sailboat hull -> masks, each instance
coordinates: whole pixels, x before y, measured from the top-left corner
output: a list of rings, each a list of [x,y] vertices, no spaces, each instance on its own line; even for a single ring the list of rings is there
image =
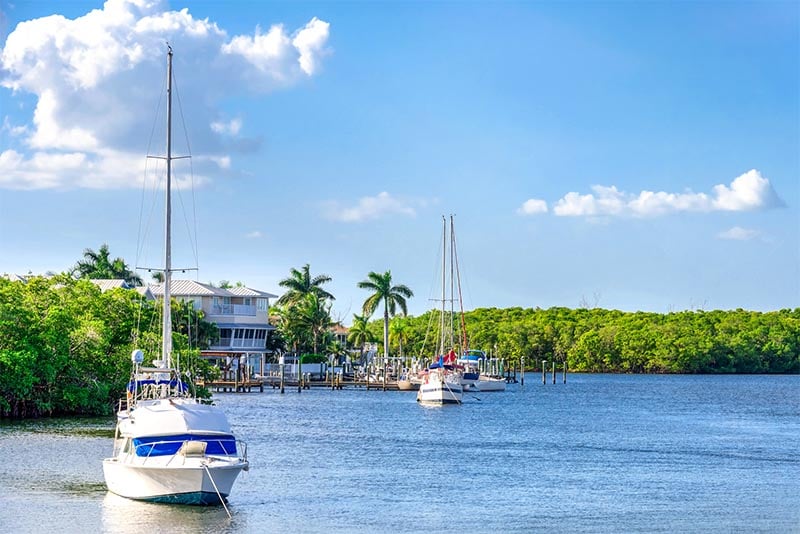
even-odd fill
[[[460,404],[462,401],[463,388],[459,384],[436,381],[432,381],[421,385],[417,395],[417,401],[422,404],[438,405],[449,404]]]
[[[240,472],[247,467],[247,462],[207,461],[204,466],[199,460],[180,467],[166,465],[166,462],[154,462],[150,459],[151,465],[135,465],[120,462],[118,458],[110,458],[103,461],[104,475],[108,489],[115,494],[131,499],[154,502],[202,505],[218,505],[230,494],[233,485]]]

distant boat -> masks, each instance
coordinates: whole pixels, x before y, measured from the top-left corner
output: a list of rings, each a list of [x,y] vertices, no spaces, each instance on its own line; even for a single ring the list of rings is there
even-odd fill
[[[238,475],[249,467],[246,445],[235,438],[225,415],[218,407],[202,403],[190,394],[188,386],[180,380],[180,371],[173,366],[170,298],[171,270],[171,109],[172,85],[172,48],[168,50],[167,110],[166,203],[164,286],[162,336],[162,357],[153,361],[153,366],[145,366],[143,351],[135,350],[132,355],[133,371],[127,390],[127,399],[118,412],[113,455],[102,462],[106,485],[111,492],[127,498],[155,502],[206,505],[224,504]]]
[[[489,368],[491,362],[497,362],[497,360],[491,360],[487,359],[485,352],[480,350],[470,349],[459,359],[458,363],[463,366],[462,379],[462,383],[467,391],[475,390],[480,392],[499,391],[506,391],[506,380],[502,376],[490,373]]]
[[[448,240],[447,235],[447,221],[443,216],[443,244],[442,267],[442,309],[440,327],[440,340],[438,350],[439,355],[436,361],[429,367],[417,394],[417,401],[422,404],[432,404],[436,405],[449,404],[462,404],[463,389],[460,373],[455,365],[455,355],[452,350],[446,355],[447,326],[446,315],[446,288]],[[455,239],[453,227],[453,215],[450,219],[450,231],[451,255],[454,251]],[[451,272],[453,266],[451,258]]]
[[[424,380],[424,378],[421,374],[410,369],[407,369],[402,372],[397,381],[398,390],[403,391],[417,391]]]

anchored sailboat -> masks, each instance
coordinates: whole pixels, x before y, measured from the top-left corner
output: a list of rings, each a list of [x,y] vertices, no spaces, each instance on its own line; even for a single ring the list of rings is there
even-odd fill
[[[178,369],[172,365],[171,297],[171,176],[172,49],[168,49],[166,176],[165,260],[161,359],[153,360],[153,366],[145,366],[143,351],[135,350],[132,355],[133,371],[127,390],[127,401],[119,403],[113,455],[102,462],[105,479],[109,491],[127,498],[157,502],[207,505],[224,504],[238,475],[249,466],[245,444],[235,438],[225,415],[218,407],[202,403],[190,394],[188,386],[181,381]]]
[[[452,323],[449,328],[446,321],[447,263],[448,242],[447,235],[447,221],[443,216],[443,240],[442,271],[441,318],[439,330],[440,336],[438,351],[439,356],[429,368],[417,393],[417,401],[423,404],[462,404],[463,386],[461,382],[461,374],[456,367],[456,356],[453,350],[447,351],[447,336],[448,330],[452,335]],[[451,282],[451,294],[452,292],[452,278],[454,246],[455,238],[453,231],[453,215],[450,219]]]

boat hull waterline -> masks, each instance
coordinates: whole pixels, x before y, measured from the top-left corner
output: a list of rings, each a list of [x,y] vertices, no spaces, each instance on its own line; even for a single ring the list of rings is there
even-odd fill
[[[103,461],[104,475],[108,489],[113,493],[130,499],[154,502],[167,503],[207,505],[218,505],[230,494],[234,483],[240,472],[246,468],[247,464],[243,462],[217,461],[192,462],[192,465],[177,467],[165,464],[158,465],[154,462],[149,465],[133,465],[120,462],[118,458],[110,458]]]

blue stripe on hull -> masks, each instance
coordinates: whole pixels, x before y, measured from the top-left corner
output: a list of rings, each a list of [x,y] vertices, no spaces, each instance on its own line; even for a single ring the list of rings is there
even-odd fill
[[[195,505],[208,506],[221,505],[220,497],[214,492],[206,492],[200,491],[196,492],[158,496],[149,498],[137,499],[148,502],[171,504],[176,504]],[[223,495],[224,500],[227,496]]]

